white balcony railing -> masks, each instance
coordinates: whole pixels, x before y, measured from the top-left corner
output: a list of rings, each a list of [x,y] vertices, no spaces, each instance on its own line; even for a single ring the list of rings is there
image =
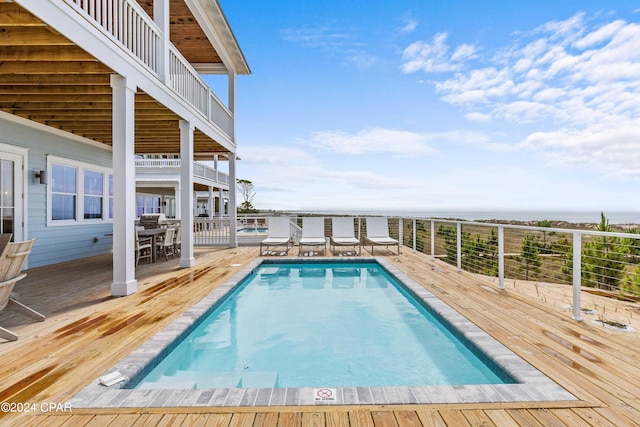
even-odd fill
[[[205,164],[193,161],[193,176],[217,183],[227,185],[229,184],[229,175]],[[140,169],[144,168],[151,169],[179,169],[181,164],[181,159],[136,159],[135,162],[136,169]]]
[[[135,0],[62,0],[81,15],[93,22],[102,31],[130,52],[156,76],[161,77],[161,30],[139,5]],[[174,46],[168,46],[169,75],[165,83],[228,136],[233,138],[234,126],[232,113],[220,100],[191,65]]]
[[[139,5],[136,1],[124,0],[63,0],[81,14],[89,18],[101,28],[118,41],[153,72],[158,76],[160,68],[159,58],[160,40],[160,29]]]

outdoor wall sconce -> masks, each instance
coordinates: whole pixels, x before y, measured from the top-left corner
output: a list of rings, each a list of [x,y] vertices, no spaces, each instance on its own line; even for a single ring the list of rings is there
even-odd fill
[[[39,170],[41,171],[36,170],[35,173],[35,178],[39,178],[39,183],[44,185],[48,184],[48,178],[47,174],[45,170]]]

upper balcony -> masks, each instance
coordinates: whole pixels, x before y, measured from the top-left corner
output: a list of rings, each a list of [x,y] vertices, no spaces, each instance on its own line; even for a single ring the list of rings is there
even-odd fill
[[[177,158],[144,158],[135,160],[136,170],[136,180],[150,180],[159,181],[163,180],[170,181],[179,181],[181,159]],[[221,188],[225,190],[229,190],[229,175],[215,168],[200,162],[194,160],[193,169],[194,183],[210,187]]]
[[[137,88],[135,107],[135,151],[139,153],[160,152],[179,153],[179,119],[190,120],[194,125],[194,153],[227,153],[235,148],[233,111],[235,75],[251,73],[221,9],[216,0],[28,0],[0,1],[0,110],[105,144],[112,145],[112,113],[110,75],[119,74],[131,78]],[[199,73],[227,75],[229,82],[229,98],[227,106],[209,87]]]

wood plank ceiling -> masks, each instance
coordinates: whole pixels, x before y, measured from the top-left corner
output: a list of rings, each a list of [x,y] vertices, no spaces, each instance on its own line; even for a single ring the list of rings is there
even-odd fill
[[[0,0],[0,110],[108,145],[112,145],[112,91],[110,85],[110,76],[113,71],[67,39],[16,3]],[[180,141],[178,116],[146,94],[138,90],[135,102],[135,153],[179,153]],[[190,63],[221,63],[220,59],[183,1],[171,1],[171,40]],[[213,153],[226,151],[220,144],[196,129],[194,136],[194,153]],[[152,1],[144,1],[140,5],[152,16]]]

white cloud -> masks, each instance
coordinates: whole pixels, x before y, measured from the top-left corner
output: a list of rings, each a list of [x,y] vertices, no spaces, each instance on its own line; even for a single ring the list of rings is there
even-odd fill
[[[405,23],[404,24],[398,31],[405,34],[412,33],[417,27],[419,23],[418,21],[412,18],[407,18]]]
[[[300,28],[289,28],[279,31],[283,39],[290,42],[298,44],[305,47],[316,48],[328,55],[345,57],[345,63],[354,65],[359,69],[365,69],[377,62],[377,58],[372,54],[366,52],[366,44],[361,41],[357,28],[336,28],[329,26],[307,26]]]
[[[317,132],[311,137],[311,142],[316,146],[328,149],[339,153],[355,155],[366,154],[387,153],[401,155],[432,154],[436,151],[427,144],[430,138],[426,135],[407,131],[379,128],[370,128],[359,131],[357,134],[351,134],[341,131],[325,131]]]
[[[459,64],[451,61],[445,35],[439,33],[430,44],[409,44],[403,56],[405,72],[421,70],[425,72],[442,71],[455,72],[433,83],[444,101],[464,109],[467,120],[478,122],[492,120],[493,124],[501,120],[519,125],[526,124],[528,129],[533,129],[528,136],[513,138],[513,148],[534,150],[552,163],[585,167],[603,174],[620,178],[640,178],[640,63],[640,24],[618,20],[597,23],[583,13],[578,13],[567,20],[549,22],[528,33],[520,33],[517,38],[490,56],[478,59],[494,64],[489,66],[470,68],[471,62],[466,63],[467,71],[463,71]],[[505,148],[486,143],[479,145],[488,149]],[[470,56],[478,57],[476,48],[468,52]]]
[[[405,73],[412,73],[421,70],[430,73],[455,71],[462,68],[464,61],[474,56],[476,51],[474,46],[469,44],[464,44],[456,48],[452,54],[450,54],[450,49],[446,42],[447,37],[446,33],[437,33],[431,42],[422,41],[418,41],[411,44],[404,50],[402,70]]]

